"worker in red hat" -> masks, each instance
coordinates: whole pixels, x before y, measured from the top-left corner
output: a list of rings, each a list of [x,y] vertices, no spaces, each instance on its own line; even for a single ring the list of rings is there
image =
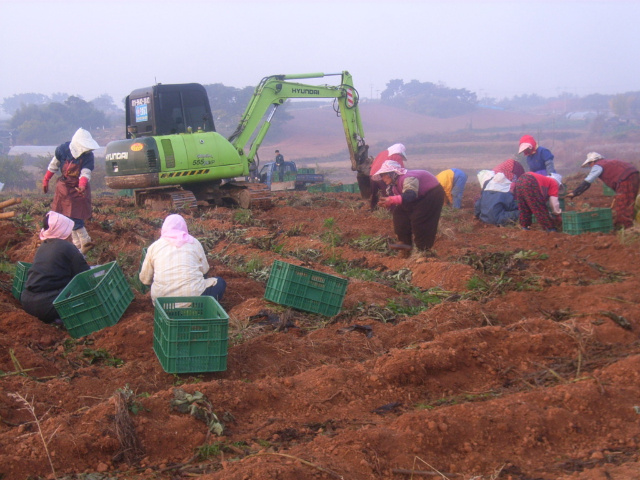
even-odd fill
[[[542,175],[548,176],[556,172],[554,164],[554,156],[550,150],[544,147],[539,146],[534,138],[529,135],[523,135],[520,140],[518,154],[524,154],[530,171]]]

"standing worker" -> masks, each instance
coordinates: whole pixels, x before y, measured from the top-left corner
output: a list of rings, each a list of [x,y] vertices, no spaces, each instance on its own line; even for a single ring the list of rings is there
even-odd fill
[[[20,300],[26,312],[36,317],[45,323],[63,324],[58,313],[53,304],[56,298],[69,283],[75,275],[90,269],[83,255],[70,243],[66,240],[70,235],[74,226],[74,221],[51,210],[45,215],[42,228],[39,236],[42,241],[36,252],[32,265],[28,271],[25,287],[21,294]]]
[[[284,158],[282,154],[280,154],[279,150],[275,150],[276,155],[275,159],[275,163],[277,167],[279,176],[279,181],[282,182],[284,181]]]
[[[554,219],[550,216],[546,201],[548,200],[554,215],[560,215],[561,213],[558,196],[562,179],[560,175],[555,173],[550,176],[546,176],[531,172],[527,172],[518,179],[515,184],[515,194],[518,205],[520,226],[525,230],[529,230],[532,223],[532,214],[535,215],[539,223],[544,230],[548,232],[553,232],[557,231]]]
[[[373,177],[374,181],[383,181],[388,188],[389,196],[380,198],[380,204],[384,207],[392,210],[394,230],[400,243],[391,245],[390,248],[402,251],[408,254],[414,245],[419,252],[427,252],[434,244],[445,195],[444,190],[434,175],[424,170],[408,170],[402,167],[398,162],[387,160]]]
[[[633,226],[634,203],[638,194],[640,183],[640,177],[638,169],[628,162],[612,159],[606,159],[597,152],[589,152],[581,167],[591,167],[590,172],[582,183],[572,192],[566,195],[570,198],[578,196],[585,192],[598,177],[610,188],[616,192],[613,205],[614,215],[614,226],[629,228]]]
[[[403,167],[406,160],[406,149],[404,145],[400,143],[397,143],[384,150],[377,155],[373,161],[371,166],[369,175],[370,175],[371,196],[370,203],[371,210],[374,210],[377,205],[379,199],[378,192],[385,189],[386,185],[381,181],[374,181],[373,177],[377,172],[386,160],[392,160],[397,162]]]
[[[550,175],[556,172],[554,164],[554,156],[548,148],[538,146],[533,136],[528,135],[521,136],[519,147],[518,154],[525,154],[529,170],[529,171],[537,173],[541,175]]]
[[[60,213],[73,220],[74,224],[72,235],[72,242],[84,255],[95,246],[85,227],[85,221],[91,218],[91,189],[90,185],[91,175],[94,168],[94,150],[100,147],[87,130],[79,128],[73,136],[70,142],[64,143],[57,147],[43,179],[43,192],[47,193],[50,180],[56,172],[61,171],[61,176],[57,179],[54,197],[51,207],[53,211]]]
[[[443,188],[445,192],[445,204],[452,204],[453,208],[458,209],[462,208],[462,198],[467,180],[467,174],[461,170],[454,168],[441,171],[436,177]]]

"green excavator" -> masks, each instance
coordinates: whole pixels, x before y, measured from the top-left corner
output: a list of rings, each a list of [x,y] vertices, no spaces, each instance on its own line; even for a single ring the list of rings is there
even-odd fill
[[[357,178],[363,198],[368,198],[370,191],[369,171],[372,159],[369,157],[358,106],[359,96],[348,71],[337,74],[316,73],[295,75],[274,75],[263,78],[255,90],[234,133],[228,139],[216,132],[206,90],[201,84],[158,84],[151,87],[134,90],[126,99],[126,139],[109,142],[105,155],[106,185],[113,189],[130,189],[134,191],[136,205],[154,209],[169,209],[192,208],[198,205],[237,205],[243,208],[264,207],[271,204],[271,194],[266,185],[235,181],[237,177],[249,177],[252,164],[257,168],[259,148],[269,129],[275,110],[288,99],[310,99],[333,98],[335,111],[342,120],[353,171],[357,172]],[[293,80],[320,78],[340,74],[340,85],[307,85]]]

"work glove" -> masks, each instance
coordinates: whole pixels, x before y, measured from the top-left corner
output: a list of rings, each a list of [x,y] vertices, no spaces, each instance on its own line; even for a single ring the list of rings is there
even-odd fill
[[[78,187],[76,187],[76,190],[82,195],[86,189],[86,187],[88,183],[88,179],[85,177],[81,177],[79,178]]]
[[[588,181],[583,181],[574,191],[567,195],[568,197],[572,198],[580,195],[586,191],[591,185]]]
[[[44,177],[42,182],[43,184],[43,193],[48,193],[48,188],[49,182],[53,175],[54,175],[52,171],[47,170]]]
[[[402,196],[400,195],[393,195],[395,196],[384,197],[380,199],[380,202],[384,207],[389,208],[395,205],[398,205],[402,203]]]

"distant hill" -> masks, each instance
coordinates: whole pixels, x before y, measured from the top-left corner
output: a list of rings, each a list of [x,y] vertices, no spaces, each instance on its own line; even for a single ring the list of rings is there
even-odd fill
[[[421,134],[446,134],[467,129],[511,128],[539,122],[541,117],[530,114],[487,109],[479,109],[473,113],[446,119],[431,117],[376,103],[363,103],[360,107],[365,139],[372,149],[383,149],[394,143],[403,142],[412,137]],[[278,148],[290,156],[299,158],[329,156],[346,150],[346,142],[341,120],[330,107],[289,110],[294,119],[287,122],[283,130],[286,137],[276,144],[269,141],[268,134],[261,149],[262,154]]]

